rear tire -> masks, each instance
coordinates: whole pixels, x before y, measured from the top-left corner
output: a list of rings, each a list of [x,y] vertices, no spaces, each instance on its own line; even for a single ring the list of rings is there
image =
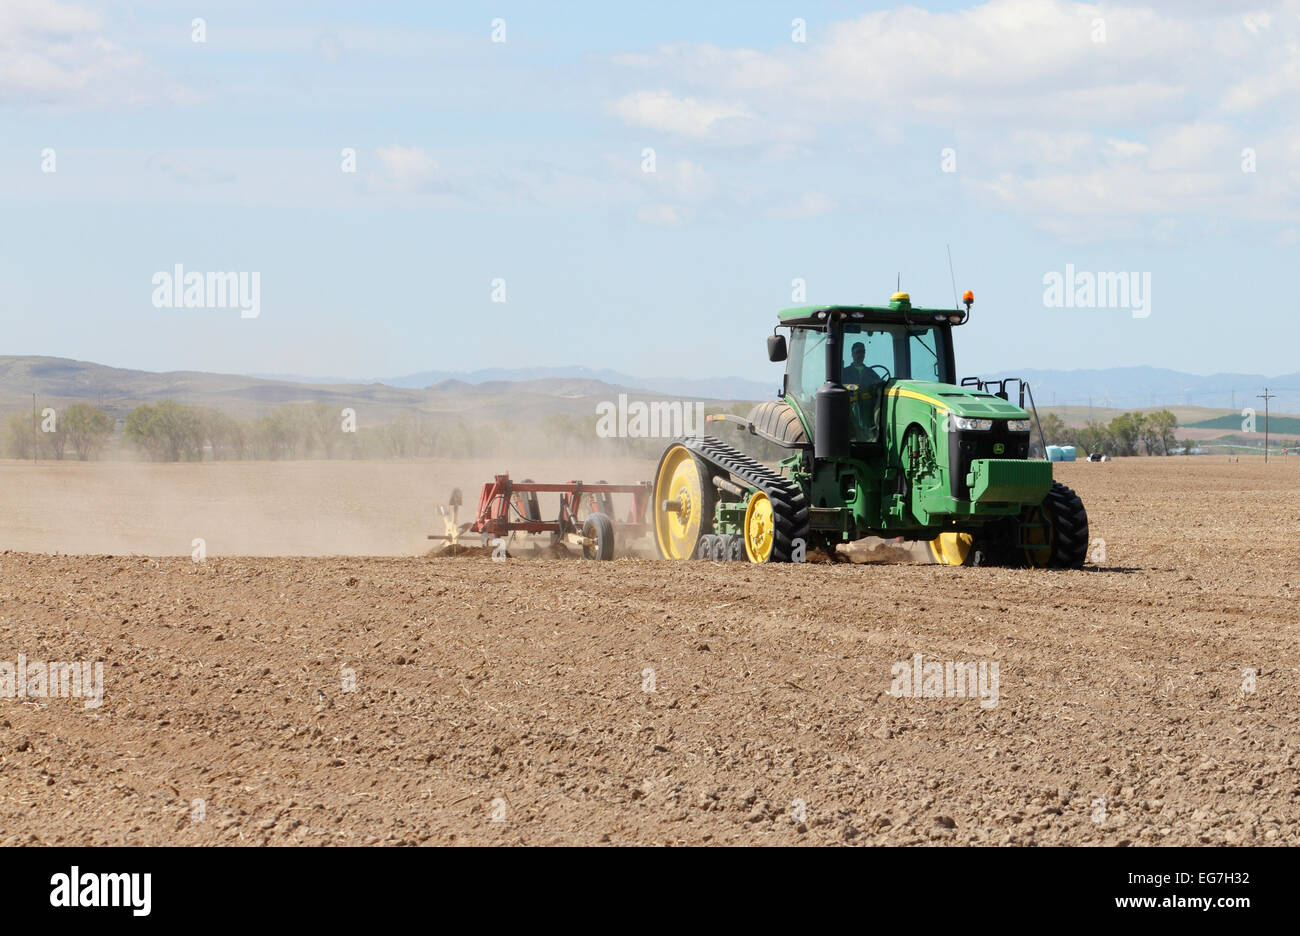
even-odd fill
[[[587,517],[583,525],[583,537],[595,540],[592,545],[583,544],[583,557],[592,560],[609,560],[613,558],[614,552],[614,525],[612,520],[608,515],[601,513],[594,513]]]
[[[806,446],[810,441],[797,414],[791,405],[783,401],[765,401],[754,406],[749,413],[748,420],[758,432],[794,445]]]
[[[1070,488],[1055,481],[1040,507],[1032,509],[1025,514],[1028,519],[1044,519],[1049,525],[1047,541],[1049,550],[1025,550],[1026,563],[1036,567],[1061,569],[1082,567],[1086,561],[1089,542],[1089,531],[1087,515],[1081,498]]]

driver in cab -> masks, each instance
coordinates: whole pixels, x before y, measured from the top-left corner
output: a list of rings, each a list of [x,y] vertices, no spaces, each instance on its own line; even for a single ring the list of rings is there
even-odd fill
[[[865,354],[865,345],[860,341],[854,343],[851,348],[852,362],[843,367],[842,382],[846,387],[866,389],[875,384],[883,383],[881,376],[874,370],[864,364]]]

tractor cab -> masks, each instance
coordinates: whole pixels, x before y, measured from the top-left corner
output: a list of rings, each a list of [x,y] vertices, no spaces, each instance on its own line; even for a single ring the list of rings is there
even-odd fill
[[[883,405],[886,393],[898,381],[914,380],[947,384],[956,383],[951,327],[964,321],[966,316],[960,311],[914,310],[906,293],[896,293],[887,307],[851,306],[803,307],[782,311],[778,327],[790,328],[789,346],[780,334],[769,340],[769,356],[773,361],[788,360],[784,391],[785,400],[795,406],[811,439],[816,419],[817,395],[828,385],[840,385],[846,393],[848,444],[856,446],[881,442]]]

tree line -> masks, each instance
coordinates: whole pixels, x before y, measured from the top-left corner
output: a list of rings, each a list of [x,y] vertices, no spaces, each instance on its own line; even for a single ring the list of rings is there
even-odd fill
[[[108,413],[85,404],[76,404],[66,408],[61,414],[49,409],[44,410],[37,418],[34,414],[15,414],[4,423],[3,446],[6,453],[14,458],[27,459],[41,457],[61,460],[68,456],[84,461],[98,456],[109,445],[114,429],[114,421]]]
[[[116,447],[154,461],[261,460],[320,458],[486,457],[507,454],[542,454],[566,457],[605,456],[659,457],[665,438],[600,438],[595,414],[552,414],[535,423],[466,423],[403,410],[379,425],[359,425],[355,412],[322,403],[283,405],[252,419],[240,419],[215,409],[183,405],[170,400],[136,407],[126,414],[120,434],[110,413],[81,403],[62,409],[12,414],[4,424],[0,447],[9,458],[93,459]],[[1146,413],[1122,413],[1106,423],[1093,422],[1072,429],[1054,412],[1041,419],[1042,433],[1049,445],[1073,444],[1085,454],[1130,455],[1169,455],[1190,450],[1195,443],[1176,439],[1177,420],[1169,410]],[[758,442],[724,424],[707,423],[705,430],[763,460],[775,460],[788,454],[770,445],[754,451]],[[729,412],[747,416],[751,403],[731,404]]]
[[[633,455],[651,458],[659,456],[666,440],[657,438],[599,438],[596,414],[551,414],[536,422],[479,422],[468,425],[457,418],[402,411],[381,424],[364,424],[353,410],[319,403],[282,405],[252,419],[239,419],[217,409],[191,406],[169,401],[141,405],[127,412],[119,431],[116,420],[107,412],[80,403],[56,412],[16,412],[3,424],[0,451],[11,458],[59,460],[99,458],[111,452],[160,462],[355,458],[482,457],[512,454],[568,456],[610,456]]]
[[[1192,440],[1179,441],[1176,437],[1177,419],[1168,409],[1148,413],[1128,412],[1117,415],[1108,423],[1090,422],[1082,427],[1068,427],[1058,414],[1050,413],[1041,419],[1041,431],[1048,445],[1073,444],[1087,454],[1099,453],[1114,456],[1157,455],[1173,455],[1180,451],[1186,454],[1196,445]],[[1037,425],[1033,437],[1037,441]]]

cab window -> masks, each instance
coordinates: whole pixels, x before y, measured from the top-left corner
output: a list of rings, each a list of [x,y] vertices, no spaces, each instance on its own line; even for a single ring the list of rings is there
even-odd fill
[[[817,390],[826,380],[825,367],[825,346],[826,336],[824,332],[798,329],[791,335],[787,388],[807,420],[813,420],[815,395]]]
[[[913,379],[943,382],[943,365],[938,330],[933,328],[910,331],[908,342],[910,375]]]
[[[867,386],[891,379],[912,379],[943,382],[952,382],[946,371],[946,331],[934,326],[909,327],[904,325],[848,324],[844,330],[844,348],[841,382],[847,385]]]
[[[874,385],[896,377],[895,335],[889,328],[872,329],[865,326],[847,326],[844,332],[841,382],[850,388],[870,389]]]

